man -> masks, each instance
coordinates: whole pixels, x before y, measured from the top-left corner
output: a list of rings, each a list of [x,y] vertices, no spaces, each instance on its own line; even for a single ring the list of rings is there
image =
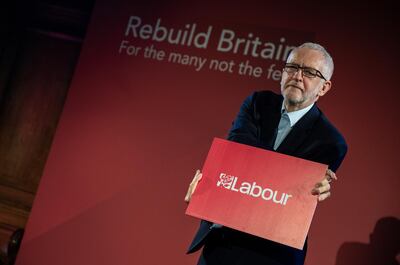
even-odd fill
[[[244,101],[229,133],[228,139],[237,142],[266,149],[325,164],[329,166],[324,179],[315,185],[311,193],[317,196],[319,201],[323,201],[330,196],[330,182],[337,179],[335,173],[345,156],[347,149],[346,142],[342,136],[317,107],[315,103],[331,89],[332,83],[330,79],[333,73],[333,60],[326,50],[322,46],[312,43],[305,43],[291,51],[283,70],[281,82],[281,96],[269,91],[255,92]],[[302,251],[222,226],[205,221],[201,221],[200,227],[187,253],[195,252],[204,245],[198,264],[216,265],[229,264],[242,264],[251,265],[255,264],[280,265],[304,264],[307,245],[307,241]],[[201,178],[201,174],[198,170],[189,188],[185,200],[187,203]]]

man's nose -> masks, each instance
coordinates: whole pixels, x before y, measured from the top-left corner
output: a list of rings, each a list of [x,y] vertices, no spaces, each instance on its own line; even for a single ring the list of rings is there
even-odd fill
[[[303,76],[302,69],[298,69],[298,70],[295,74],[294,72],[293,78],[299,81],[302,81],[303,80]]]

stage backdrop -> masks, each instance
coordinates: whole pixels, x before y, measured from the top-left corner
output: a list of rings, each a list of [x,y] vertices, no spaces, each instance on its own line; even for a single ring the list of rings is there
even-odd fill
[[[397,130],[390,121],[395,112],[388,95],[400,95],[385,80],[374,81],[373,75],[382,73],[382,77],[393,71],[384,49],[394,47],[391,41],[379,41],[380,27],[369,26],[370,35],[364,35],[362,23],[349,16],[356,10],[344,10],[341,17],[332,19],[334,11],[304,3],[298,8],[291,8],[283,4],[247,2],[241,5],[226,1],[215,1],[160,3],[149,1],[143,5],[120,1],[97,1],[80,58],[35,201],[17,262],[18,265],[83,264],[134,264],[147,265],[170,264],[195,264],[198,254],[184,255],[199,222],[184,215],[186,205],[183,200],[188,185],[197,168],[201,168],[213,137],[225,137],[242,102],[252,91],[267,89],[279,92],[279,83],[283,62],[292,47],[306,41],[319,41],[330,50],[336,62],[333,90],[318,104],[348,139],[349,154],[338,174],[339,180],[334,185],[332,198],[318,206],[316,215],[311,227],[307,264],[334,264],[337,251],[344,241],[366,241],[375,223],[381,216],[400,215],[393,186],[400,186],[395,174],[399,169],[393,158],[399,142],[392,140]],[[376,95],[378,86],[391,90]],[[380,66],[378,58],[389,64]]]

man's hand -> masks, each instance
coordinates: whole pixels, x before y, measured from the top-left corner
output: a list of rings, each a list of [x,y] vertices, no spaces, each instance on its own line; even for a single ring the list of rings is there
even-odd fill
[[[184,199],[185,202],[189,203],[192,195],[194,192],[196,188],[198,183],[201,180],[202,176],[202,172],[201,174],[200,170],[196,170],[195,176],[194,177],[192,181],[189,186],[188,190]]]
[[[329,168],[326,172],[324,179],[320,182],[317,183],[314,188],[311,192],[313,195],[317,195],[318,197],[318,201],[322,201],[326,199],[331,196],[331,192],[330,191],[331,187],[330,182],[333,180],[337,180],[336,174],[331,170]]]

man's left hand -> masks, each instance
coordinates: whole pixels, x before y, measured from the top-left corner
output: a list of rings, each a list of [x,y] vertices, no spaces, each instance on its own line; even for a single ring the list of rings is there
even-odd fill
[[[333,180],[337,180],[336,174],[331,170],[329,168],[326,172],[324,179],[320,182],[316,183],[314,189],[310,192],[314,195],[318,196],[318,201],[322,201],[326,199],[331,196],[331,192],[330,191],[331,187],[330,182]]]

